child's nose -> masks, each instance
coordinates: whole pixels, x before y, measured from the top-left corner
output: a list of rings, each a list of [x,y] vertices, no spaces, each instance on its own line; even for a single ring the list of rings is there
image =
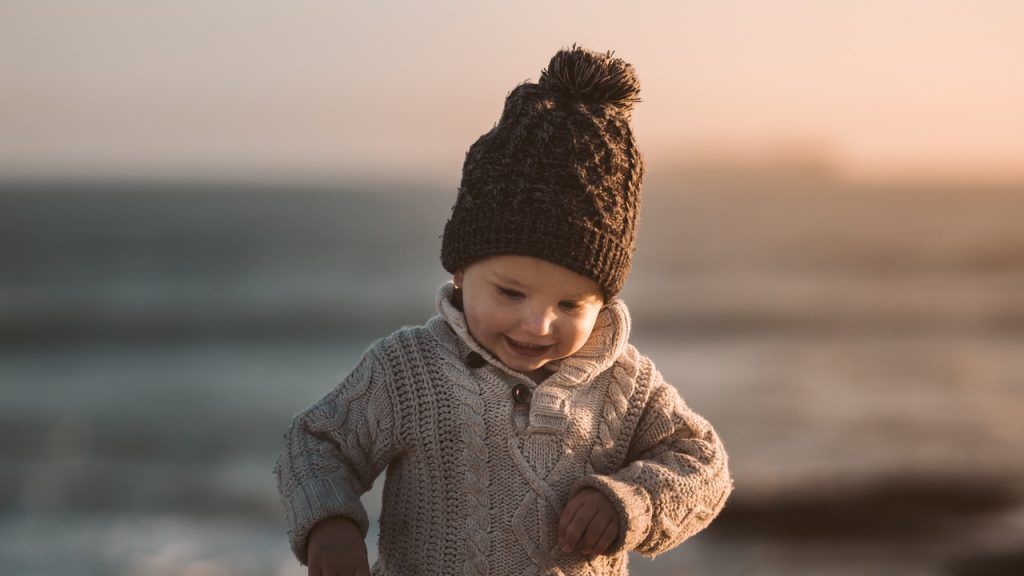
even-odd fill
[[[545,308],[541,309],[533,309],[523,318],[523,328],[527,333],[538,336],[547,336],[551,331],[551,327],[555,319],[555,314],[550,309]]]

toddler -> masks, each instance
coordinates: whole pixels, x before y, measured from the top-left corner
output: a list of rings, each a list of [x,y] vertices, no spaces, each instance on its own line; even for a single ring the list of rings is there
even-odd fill
[[[420,326],[404,328],[373,344],[348,376],[326,396],[295,417],[275,469],[292,551],[313,575],[626,575],[628,550],[654,557],[706,527],[722,508],[732,487],[723,446],[709,423],[689,409],[648,359],[629,344],[630,316],[618,294],[626,278],[634,251],[644,167],[628,122],[640,89],[633,67],[619,58],[575,47],[557,52],[536,83],[521,83],[507,97],[500,121],[468,149],[458,195],[442,237],[441,262],[453,277],[437,294],[437,315]],[[369,569],[364,541],[369,521],[359,498],[386,469],[377,563]]]

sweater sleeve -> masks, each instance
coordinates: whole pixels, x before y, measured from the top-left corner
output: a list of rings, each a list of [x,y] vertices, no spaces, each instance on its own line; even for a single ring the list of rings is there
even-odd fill
[[[310,530],[319,521],[332,516],[344,516],[356,522],[365,537],[368,531],[368,517],[359,497],[369,489],[395,453],[396,445],[393,404],[388,393],[386,366],[377,359],[372,348],[362,358],[350,374],[328,394],[296,416],[285,436],[285,446],[279,456],[274,470],[280,498],[285,511],[287,530],[292,551],[302,564],[307,564],[307,538]]]
[[[574,491],[587,487],[594,488],[606,494],[620,514],[620,533],[609,554],[624,550],[635,550],[649,557],[665,552],[705,528],[720,511],[732,489],[732,480],[728,470],[726,453],[720,439],[707,421],[687,407],[674,387],[665,383],[659,374],[654,370],[651,392],[634,432],[627,454],[625,467],[608,475],[597,474],[586,476],[577,482]]]

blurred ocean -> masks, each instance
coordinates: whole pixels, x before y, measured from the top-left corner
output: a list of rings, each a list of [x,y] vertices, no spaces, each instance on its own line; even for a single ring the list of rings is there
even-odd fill
[[[0,189],[0,572],[13,575],[305,575],[288,553],[271,470],[290,416],[331,389],[373,339],[432,316],[436,287],[447,278],[439,265],[439,236],[456,191],[380,186],[304,187],[7,182]],[[737,490],[725,513],[709,530],[656,560],[633,559],[634,575],[882,574],[921,575],[1024,574],[1024,189],[855,187],[816,179],[650,179],[643,209],[639,249],[624,296],[634,315],[634,339],[694,408],[712,420],[729,449]],[[371,512],[380,508],[373,493],[366,498]]]

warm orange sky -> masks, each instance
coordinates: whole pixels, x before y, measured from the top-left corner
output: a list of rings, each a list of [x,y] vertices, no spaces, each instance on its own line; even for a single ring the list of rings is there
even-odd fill
[[[644,100],[635,113],[635,129],[652,170],[725,158],[756,162],[782,155],[820,155],[854,178],[1005,179],[1024,177],[1024,2],[1001,0],[745,0],[653,2],[362,2],[226,0],[26,0],[0,3],[0,177],[25,175],[261,178],[375,176],[419,178],[455,185],[466,148],[498,119],[505,94],[521,81],[535,79],[556,49],[575,42],[594,49],[612,49],[639,69]]]

